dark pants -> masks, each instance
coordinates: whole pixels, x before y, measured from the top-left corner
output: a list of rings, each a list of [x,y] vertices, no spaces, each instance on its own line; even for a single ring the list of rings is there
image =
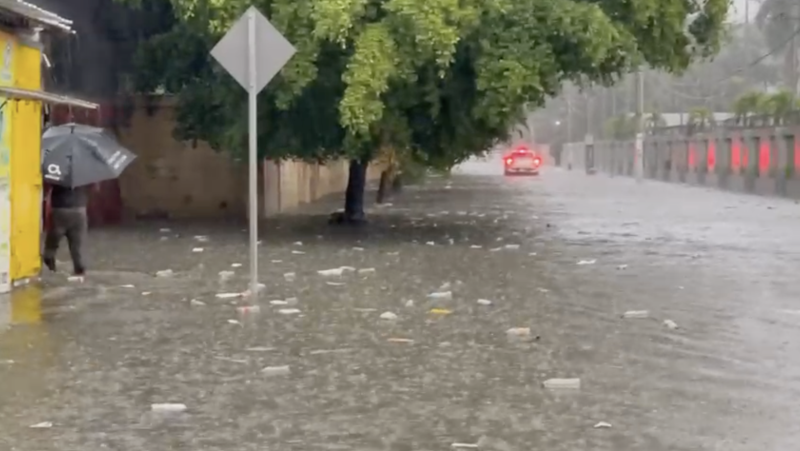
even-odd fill
[[[62,237],[66,236],[74,270],[79,273],[85,270],[82,248],[87,232],[88,221],[86,207],[82,208],[53,208],[51,212],[51,226],[46,235],[44,257],[46,259],[54,259],[58,249]]]

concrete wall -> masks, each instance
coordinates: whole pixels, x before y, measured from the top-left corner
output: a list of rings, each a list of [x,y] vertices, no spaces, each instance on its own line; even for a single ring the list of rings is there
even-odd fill
[[[215,152],[204,142],[193,143],[177,141],[172,134],[174,122],[174,104],[167,99],[149,113],[143,106],[135,106],[126,124],[117,131],[120,142],[139,156],[126,170],[120,179],[121,194],[126,216],[141,217],[202,217],[247,216],[247,167],[231,160],[226,153]],[[346,161],[336,161],[323,165],[292,161],[275,162],[267,161],[262,164],[259,173],[260,216],[267,216],[289,211],[305,203],[311,202],[327,195],[345,191],[349,167]],[[368,177],[372,180],[379,176],[380,167],[376,165],[369,172]]]
[[[693,184],[746,193],[786,197],[800,199],[800,127],[742,130],[727,130],[703,135],[687,136],[648,136],[644,142],[644,177],[670,182]],[[635,157],[633,141],[606,141],[594,143],[594,170],[616,176],[634,176]],[[583,143],[568,143],[563,146],[562,166],[590,172],[587,166],[587,146]]]

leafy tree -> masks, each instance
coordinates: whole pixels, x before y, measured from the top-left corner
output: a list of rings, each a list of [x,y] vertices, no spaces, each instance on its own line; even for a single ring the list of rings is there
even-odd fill
[[[357,220],[363,219],[363,188],[366,165],[385,149],[402,150],[426,166],[446,168],[473,155],[484,152],[522,121],[528,108],[538,108],[567,81],[609,84],[641,62],[672,72],[684,70],[694,58],[710,56],[718,52],[729,0],[686,1],[678,0],[259,0],[254,2],[298,49],[298,53],[259,99],[260,156],[320,160],[343,157],[351,160],[349,185],[345,201],[345,218]],[[179,97],[177,135],[184,139],[201,139],[236,154],[246,147],[245,94],[207,57],[207,52],[251,2],[243,0],[169,0],[178,22],[174,28],[143,45],[138,60],[138,88],[147,92],[161,87]]]

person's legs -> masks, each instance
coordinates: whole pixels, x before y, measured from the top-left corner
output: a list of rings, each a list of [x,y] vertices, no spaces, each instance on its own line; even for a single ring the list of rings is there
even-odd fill
[[[56,271],[56,262],[55,257],[62,237],[65,235],[67,226],[67,218],[60,209],[53,209],[51,215],[52,214],[50,228],[46,231],[43,262],[51,271]]]
[[[66,234],[74,271],[75,275],[83,275],[85,272],[85,263],[83,257],[83,244],[87,233],[88,223],[87,213],[85,208],[74,208],[72,209],[65,209],[69,217],[68,226],[66,229]]]

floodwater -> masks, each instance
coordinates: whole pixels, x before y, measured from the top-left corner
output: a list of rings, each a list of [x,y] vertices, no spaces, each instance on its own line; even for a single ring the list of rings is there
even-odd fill
[[[0,450],[246,451],[251,450],[439,450],[461,443],[487,450],[787,450],[800,438],[800,412],[792,400],[800,395],[800,340],[800,286],[795,281],[800,261],[800,211],[795,203],[652,182],[644,183],[546,168],[540,177],[502,177],[495,161],[467,164],[452,180],[434,179],[424,186],[410,187],[389,206],[372,210],[372,224],[360,231],[327,226],[323,214],[333,208],[326,204],[265,224],[260,256],[263,290],[258,298],[218,298],[216,294],[240,292],[247,288],[247,233],[238,224],[146,224],[92,233],[92,269],[85,283],[66,282],[66,274],[47,274],[42,285],[20,290],[0,305]],[[541,386],[549,378],[580,378],[580,388],[549,390]],[[151,412],[153,403],[184,403],[184,413]],[[368,270],[325,277],[316,272],[344,266]],[[629,310],[648,310],[647,319],[621,318]],[[521,336],[507,333],[511,328],[530,328]],[[430,298],[431,293],[447,291],[452,298]],[[156,278],[155,272],[170,269],[173,274]]]

